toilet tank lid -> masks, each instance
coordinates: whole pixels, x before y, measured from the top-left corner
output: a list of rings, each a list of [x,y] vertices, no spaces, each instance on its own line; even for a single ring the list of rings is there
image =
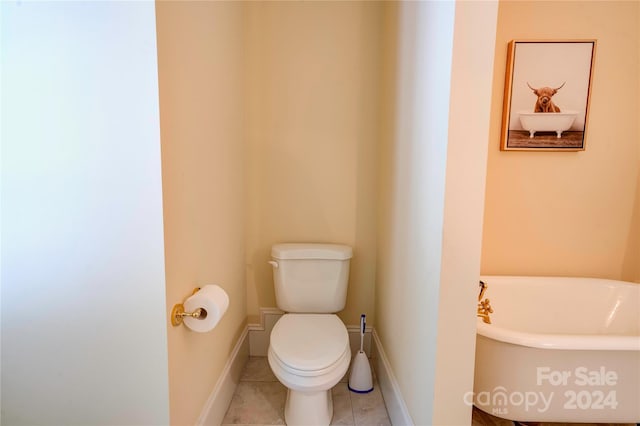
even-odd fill
[[[338,244],[301,243],[285,243],[272,246],[271,255],[274,259],[316,259],[339,260],[344,260],[352,258],[353,254],[353,250],[350,246]]]

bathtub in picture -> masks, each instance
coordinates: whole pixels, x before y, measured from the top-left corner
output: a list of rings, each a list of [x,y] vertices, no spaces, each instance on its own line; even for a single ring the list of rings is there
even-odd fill
[[[556,132],[557,138],[561,138],[563,132],[570,129],[578,115],[578,111],[570,111],[554,113],[538,113],[523,111],[519,111],[518,114],[523,129],[529,132],[529,137],[533,138],[536,132],[548,131],[551,132]]]
[[[540,422],[625,423],[640,423],[640,284],[600,279],[531,277],[486,276],[481,278],[488,286],[484,296],[489,299],[493,310],[490,325],[478,319],[473,403],[480,409],[490,414],[510,420]]]

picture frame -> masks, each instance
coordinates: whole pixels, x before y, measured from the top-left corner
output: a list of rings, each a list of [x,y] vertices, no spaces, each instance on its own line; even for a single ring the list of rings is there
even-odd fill
[[[503,110],[501,151],[583,151],[585,146],[594,63],[597,40],[513,40],[509,42],[508,48]]]

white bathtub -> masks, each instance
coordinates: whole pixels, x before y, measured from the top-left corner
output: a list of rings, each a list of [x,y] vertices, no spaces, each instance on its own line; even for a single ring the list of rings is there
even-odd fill
[[[519,111],[518,113],[521,125],[525,130],[529,131],[530,138],[533,138],[536,132],[543,131],[551,131],[556,132],[557,138],[561,138],[562,132],[570,129],[578,114],[578,111],[565,111],[557,113],[537,113],[525,111]]]
[[[487,276],[480,278],[489,286],[484,296],[489,299],[494,312],[489,325],[478,319],[474,390],[473,395],[465,395],[465,399],[487,413],[511,420],[547,422],[617,422],[640,423],[640,284],[600,279],[575,278],[519,277]]]

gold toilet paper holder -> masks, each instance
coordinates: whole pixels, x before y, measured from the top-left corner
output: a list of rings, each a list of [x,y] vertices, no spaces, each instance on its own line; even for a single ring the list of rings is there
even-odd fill
[[[199,308],[192,312],[185,312],[183,303],[178,303],[173,306],[171,314],[171,324],[174,326],[178,326],[182,324],[184,320],[184,317],[202,318],[203,320],[207,315],[207,311],[201,308]],[[201,288],[197,287],[193,290],[191,295],[195,295]]]

